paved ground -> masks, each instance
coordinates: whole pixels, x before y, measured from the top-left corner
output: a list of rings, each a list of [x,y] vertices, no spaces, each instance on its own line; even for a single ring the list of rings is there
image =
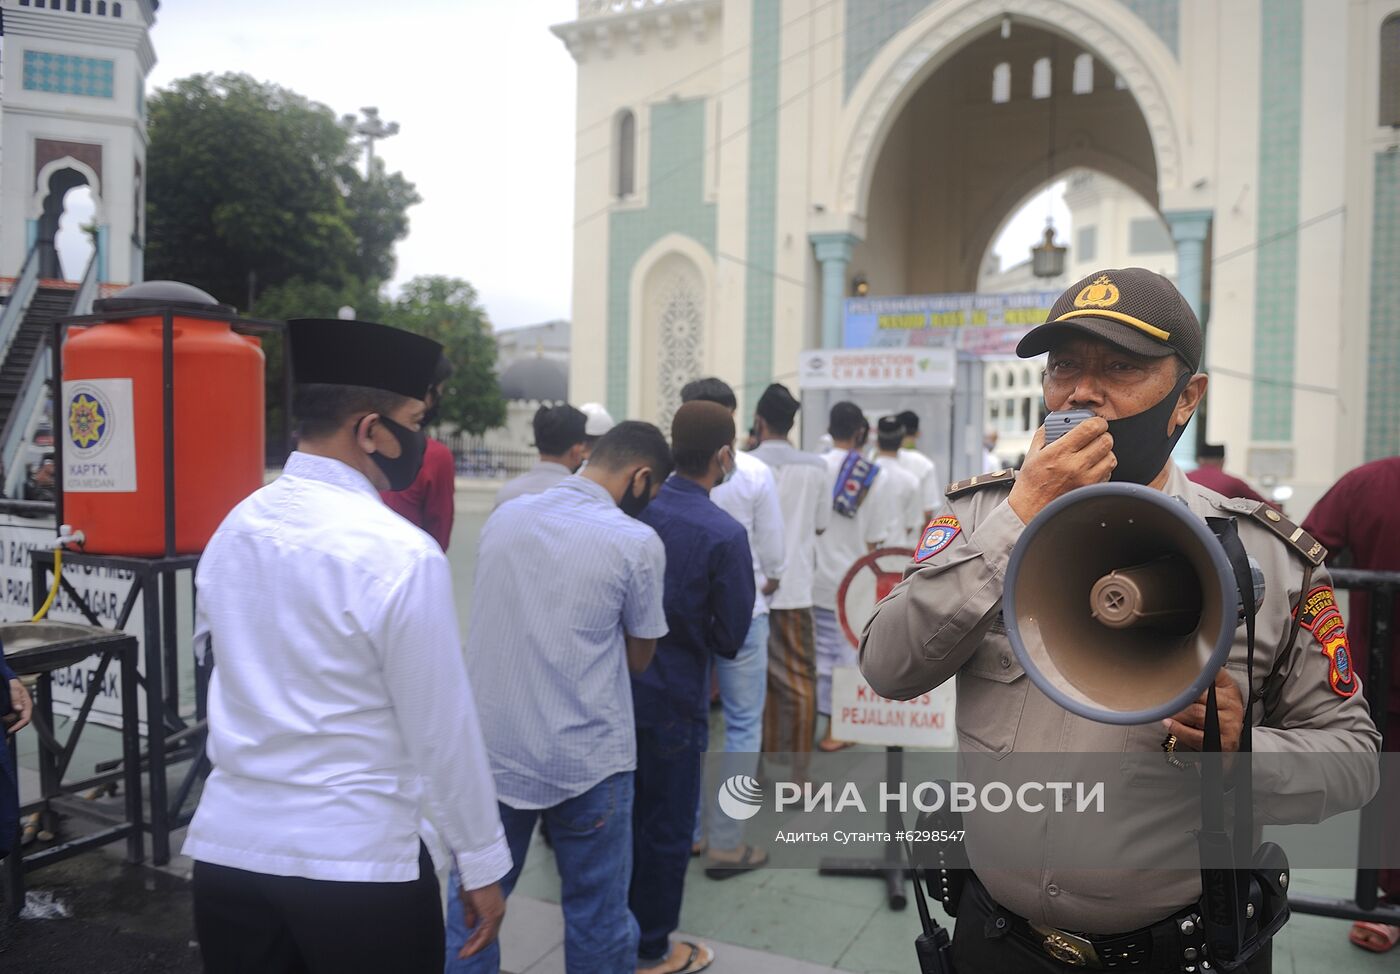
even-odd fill
[[[882,883],[867,878],[818,876],[813,870],[769,869],[719,882],[707,879],[696,865],[688,877],[681,926],[716,949],[715,974],[818,974],[835,971],[900,974],[917,970],[912,947],[919,923],[912,906],[899,914],[886,908]],[[124,866],[113,853],[92,853],[33,874],[27,917],[16,923],[0,922],[0,971],[4,974],[88,974],[183,974],[200,970],[193,946],[187,860],[177,858],[164,870]],[[536,841],[503,929],[503,968],[512,974],[563,974],[563,927],[558,905],[558,881],[551,852]],[[1347,922],[1295,915],[1276,942],[1274,971],[1278,974],[1356,974],[1400,971],[1400,952],[1385,956],[1366,954],[1346,942]],[[490,493],[459,492],[458,521],[451,553],[459,612],[465,630],[475,563],[475,538],[489,508]],[[1334,896],[1350,895],[1351,873],[1316,871],[1296,872],[1294,889]],[[115,752],[115,734],[93,739],[78,750],[75,769]]]

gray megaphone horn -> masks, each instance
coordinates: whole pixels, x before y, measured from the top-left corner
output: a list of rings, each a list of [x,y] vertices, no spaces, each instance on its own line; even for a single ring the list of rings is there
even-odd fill
[[[1111,483],[1079,488],[1053,501],[1026,526],[1011,555],[1004,582],[1003,615],[1013,649],[1033,683],[1056,703],[1076,714],[1102,723],[1130,725],[1150,723],[1180,712],[1210,686],[1234,643],[1240,600],[1229,558],[1206,522],[1181,502],[1157,490],[1131,484]]]

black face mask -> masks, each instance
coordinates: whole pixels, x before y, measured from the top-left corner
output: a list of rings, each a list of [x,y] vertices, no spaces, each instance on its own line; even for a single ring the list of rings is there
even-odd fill
[[[1108,422],[1108,431],[1113,438],[1113,451],[1118,463],[1109,480],[1147,485],[1160,473],[1173,449],[1185,430],[1186,424],[1180,425],[1169,437],[1166,432],[1167,424],[1179,398],[1192,376],[1188,371],[1180,377],[1172,391],[1156,404],[1137,414]]]
[[[407,428],[382,415],[378,419],[396,439],[400,447],[399,456],[392,458],[378,452],[369,455],[387,478],[390,491],[402,491],[412,485],[422,466],[426,444],[425,434]]]
[[[649,472],[645,475],[645,485],[640,495],[632,494],[630,482],[620,501],[618,506],[624,513],[634,518],[638,517],[651,501],[651,476]]]

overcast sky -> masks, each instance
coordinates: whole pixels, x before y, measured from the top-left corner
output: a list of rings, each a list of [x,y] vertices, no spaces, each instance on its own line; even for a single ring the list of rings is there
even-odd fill
[[[159,59],[149,81],[152,89],[194,73],[236,71],[288,87],[343,114],[376,105],[385,120],[400,122],[401,133],[377,143],[376,152],[415,183],[424,202],[410,210],[410,234],[398,247],[395,286],[421,273],[464,277],[476,287],[495,326],[505,328],[570,316],[576,64],[548,27],[576,16],[577,0],[257,0],[165,0],[151,36]],[[995,244],[1005,267],[1024,260],[1045,226],[1046,201],[1038,198],[1018,213]],[[69,277],[78,277],[87,257],[61,244]],[[91,208],[74,200],[63,224],[75,228],[90,217]],[[1056,223],[1062,243],[1068,236],[1068,215],[1057,195]],[[86,246],[73,230],[79,252]]]

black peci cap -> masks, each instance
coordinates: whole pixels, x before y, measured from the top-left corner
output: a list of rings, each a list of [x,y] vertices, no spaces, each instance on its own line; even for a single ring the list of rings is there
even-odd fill
[[[903,414],[898,415],[887,415],[880,418],[877,425],[879,434],[890,436],[897,434],[904,434],[907,428],[903,420]]]
[[[435,371],[442,356],[442,347],[439,343],[407,331],[368,321],[305,318],[289,320],[288,325],[292,372],[296,384],[323,384],[368,387],[422,400],[434,381]]]
[[[1203,443],[1197,451],[1197,460],[1218,459],[1223,460],[1225,456],[1225,448],[1223,444],[1217,444]]]
[[[1136,354],[1155,357],[1175,354],[1194,372],[1199,370],[1203,349],[1203,333],[1197,317],[1187,301],[1167,278],[1142,268],[1099,270],[1068,288],[1054,303],[1048,320],[1025,335],[1017,346],[1017,354],[1025,359],[1048,351],[1058,342],[1076,333],[1104,340]]]

